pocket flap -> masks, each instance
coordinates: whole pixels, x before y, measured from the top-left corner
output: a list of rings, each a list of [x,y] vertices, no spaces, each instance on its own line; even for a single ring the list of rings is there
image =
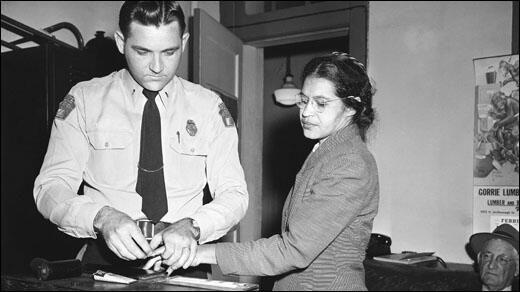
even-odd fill
[[[184,135],[180,133],[174,137],[170,137],[170,147],[175,151],[181,154],[188,155],[203,156],[207,156],[208,148],[206,141],[198,137],[193,137],[189,135]]]
[[[123,149],[127,147],[131,143],[132,139],[132,135],[130,132],[122,131],[95,131],[88,133],[88,135],[91,145],[96,149]]]

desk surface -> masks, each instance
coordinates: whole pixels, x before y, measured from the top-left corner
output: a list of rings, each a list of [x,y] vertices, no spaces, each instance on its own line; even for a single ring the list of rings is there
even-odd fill
[[[430,266],[420,265],[410,265],[391,263],[374,260],[364,260],[366,285],[369,291],[387,291],[391,290],[396,291],[479,291],[481,287],[478,273],[473,269],[472,265],[447,263],[449,267],[445,268],[439,265]]]
[[[158,291],[215,291],[206,289],[167,284],[159,282],[160,280],[155,279],[144,281],[138,281],[131,284],[123,284],[95,281],[90,274],[83,273],[82,276],[70,278],[45,281],[37,280],[34,276],[20,275],[1,275],[1,290],[22,290],[43,291],[47,291],[51,290],[56,291],[84,290],[85,291],[152,291],[150,290]]]
[[[365,260],[366,287],[371,291],[392,290],[461,290],[472,291],[480,289],[478,274],[472,270],[471,265],[448,264],[448,269],[405,265],[381,262],[373,260]],[[93,280],[91,274],[85,273],[78,277],[46,281],[37,280],[34,276],[24,275],[1,275],[1,290],[24,290],[49,291],[81,290],[90,291],[94,290],[113,291],[148,291],[152,290],[165,291],[212,291],[207,289],[181,286],[161,283],[159,279],[153,279],[145,281],[139,281],[128,285],[98,281]]]

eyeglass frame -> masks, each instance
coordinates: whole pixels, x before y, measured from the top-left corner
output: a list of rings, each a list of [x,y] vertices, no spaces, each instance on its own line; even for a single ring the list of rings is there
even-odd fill
[[[314,100],[314,105],[312,106],[314,110],[319,113],[323,113],[324,112],[326,108],[326,104],[327,104],[333,101],[346,99],[344,98],[352,99],[358,102],[361,102],[359,97],[350,96],[346,97],[340,97],[329,99],[327,97],[321,96],[309,97],[304,94],[301,92],[296,94],[297,99],[298,101],[294,104],[296,104],[298,108],[303,109],[309,104],[310,100]],[[318,101],[317,103],[316,98],[323,98],[327,100],[319,102]],[[307,102],[303,102],[304,98],[308,98]]]

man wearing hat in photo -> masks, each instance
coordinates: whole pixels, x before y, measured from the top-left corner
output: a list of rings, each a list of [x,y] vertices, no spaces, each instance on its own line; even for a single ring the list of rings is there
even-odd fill
[[[513,283],[516,280],[515,288],[518,289],[519,259],[518,249],[519,243],[519,232],[515,228],[508,224],[502,224],[495,229],[492,233],[479,233],[475,234],[470,237],[470,243],[472,248],[478,256],[478,262],[483,291],[512,291]]]

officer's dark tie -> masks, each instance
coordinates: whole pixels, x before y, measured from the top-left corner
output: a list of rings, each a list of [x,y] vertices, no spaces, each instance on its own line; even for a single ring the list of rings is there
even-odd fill
[[[168,209],[164,178],[162,150],[161,137],[161,124],[159,111],[155,101],[158,92],[145,89],[142,91],[147,100],[143,113],[141,131],[140,153],[136,191],[142,196],[142,211],[147,217],[155,223],[159,221],[166,214]]]

